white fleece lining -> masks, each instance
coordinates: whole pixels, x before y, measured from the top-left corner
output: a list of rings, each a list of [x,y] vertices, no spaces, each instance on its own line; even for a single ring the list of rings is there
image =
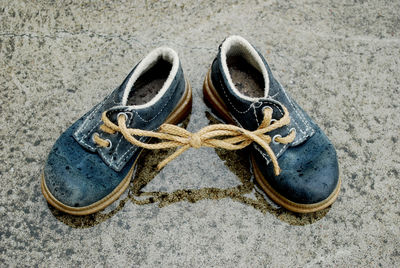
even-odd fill
[[[128,100],[129,94],[134,84],[139,77],[156,64],[158,60],[162,59],[172,64],[172,67],[169,74],[167,79],[157,94],[148,102],[144,104],[128,106],[132,109],[137,109],[146,108],[154,104],[165,94],[167,90],[170,86],[173,80],[177,73],[179,65],[179,58],[177,53],[173,49],[166,47],[160,47],[152,51],[139,63],[134,72],[130,78],[125,89],[122,101],[122,105],[126,106]]]
[[[240,36],[233,35],[228,37],[223,43],[221,49],[221,58],[223,70],[225,73],[229,84],[235,94],[244,99],[254,102],[259,100],[261,98],[253,98],[242,94],[235,86],[230,75],[227,63],[227,57],[234,55],[240,55],[246,60],[255,68],[262,73],[264,80],[264,86],[265,84],[264,92],[264,96],[267,97],[269,90],[269,78],[267,70],[260,56],[247,40]]]

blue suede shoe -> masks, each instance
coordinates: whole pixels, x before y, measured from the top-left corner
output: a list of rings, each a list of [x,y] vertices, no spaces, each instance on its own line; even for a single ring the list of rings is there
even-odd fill
[[[230,36],[220,45],[218,53],[205,80],[203,91],[206,102],[227,122],[235,124],[247,130],[252,131],[259,129],[261,124],[272,125],[270,133],[265,133],[264,137],[268,142],[268,147],[262,148],[259,144],[253,143],[252,150],[252,163],[255,177],[258,183],[268,196],[278,204],[294,212],[305,213],[321,210],[332,204],[338,196],[340,185],[337,156],[334,147],[323,132],[285,91],[278,81],[274,78],[265,59],[250,43],[240,36]],[[268,119],[268,112],[273,119]]]
[[[122,84],[102,101],[72,125],[58,138],[49,155],[42,176],[42,191],[45,197],[50,204],[60,210],[70,214],[81,215],[91,214],[104,208],[113,202],[125,191],[129,184],[134,170],[135,164],[143,149],[128,142],[122,134],[102,125],[107,120],[116,125],[122,114],[125,119],[126,127],[145,130],[156,130],[164,123],[176,124],[183,120],[191,110],[192,95],[190,85],[185,79],[177,53],[169,48],[158,48],[145,57],[129,74]],[[139,141],[145,143],[149,142],[149,137],[138,137]]]

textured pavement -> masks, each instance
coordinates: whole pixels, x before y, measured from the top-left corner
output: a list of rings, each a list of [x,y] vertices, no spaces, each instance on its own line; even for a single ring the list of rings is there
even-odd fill
[[[66,1],[0,1],[0,266],[153,266],[326,267],[400,267],[400,191],[399,183],[400,161],[400,107],[400,1],[256,1],[150,1],[95,1],[85,4]],[[202,85],[203,79],[221,41],[230,34],[242,35],[261,50],[267,58],[274,73],[285,88],[323,129],[337,148],[343,188],[336,203],[321,212],[305,215],[293,214],[274,205],[255,190],[246,152],[232,152],[202,148],[198,150],[190,149],[158,173],[153,167],[172,151],[148,152],[141,159],[130,189],[116,202],[104,211],[86,217],[75,217],[64,214],[48,206],[40,191],[40,174],[48,153],[58,136],[71,124],[120,84],[134,65],[152,49],[164,45],[174,48],[180,55],[184,70],[193,87],[194,99],[192,114],[187,121],[189,131],[194,131],[216,120],[202,101]]]

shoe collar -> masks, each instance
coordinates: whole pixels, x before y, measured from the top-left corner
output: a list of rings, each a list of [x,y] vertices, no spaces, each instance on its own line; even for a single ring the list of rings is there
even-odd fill
[[[133,72],[121,86],[124,90],[121,102],[121,106],[128,107],[129,110],[135,110],[147,108],[153,105],[161,99],[171,85],[178,71],[180,63],[178,55],[173,49],[166,47],[160,47],[150,52],[143,60],[139,62]],[[172,67],[168,76],[162,87],[156,95],[148,102],[144,104],[138,105],[127,106],[128,98],[130,93],[134,88],[135,83],[142,74],[143,74],[156,64],[160,59],[162,59],[171,63]]]
[[[237,35],[232,35],[234,36],[230,36],[224,40],[220,47],[221,64],[227,80],[233,92],[241,98],[252,102],[256,102],[262,98],[254,98],[245,95],[240,92],[236,87],[233,82],[228,68],[227,59],[229,56],[236,55],[240,55],[246,60],[255,68],[260,71],[264,79],[264,97],[267,98],[269,93],[270,81],[268,72],[264,62],[261,57],[257,51],[247,40],[242,37]]]

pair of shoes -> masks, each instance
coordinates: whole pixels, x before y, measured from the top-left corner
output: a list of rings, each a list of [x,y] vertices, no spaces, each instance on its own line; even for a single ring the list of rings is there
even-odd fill
[[[206,76],[203,87],[204,99],[227,124],[210,125],[193,134],[173,124],[179,124],[190,112],[192,100],[191,88],[184,75],[177,53],[172,49],[163,47],[154,50],[136,65],[119,87],[66,130],[58,139],[50,152],[42,174],[41,186],[44,196],[51,205],[69,214],[84,215],[99,211],[113,202],[128,188],[137,160],[144,149],[180,148],[158,165],[159,169],[189,148],[198,148],[202,146],[224,148],[230,150],[241,149],[250,145],[252,165],[256,181],[272,200],[291,211],[303,213],[318,211],[332,204],[337,197],[340,187],[337,157],[334,147],[322,131],[293,100],[274,77],[263,56],[244,38],[237,36],[230,36],[220,45],[218,54]],[[148,143],[153,138],[159,139],[160,143]]]

